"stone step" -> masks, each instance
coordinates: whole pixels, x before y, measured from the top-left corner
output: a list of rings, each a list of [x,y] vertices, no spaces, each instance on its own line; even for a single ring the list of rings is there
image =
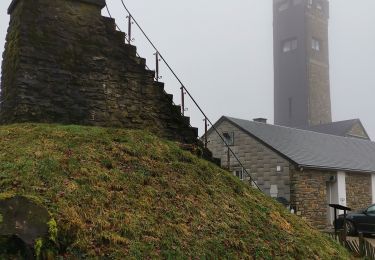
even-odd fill
[[[164,91],[165,83],[163,82],[154,81],[154,85],[156,86],[160,89]]]
[[[108,17],[102,17],[105,22],[106,27],[107,25],[108,30],[112,31],[116,31],[117,28],[116,25],[115,19]]]
[[[137,57],[136,59],[137,63],[143,67],[144,68],[146,68],[146,59],[141,57]]]

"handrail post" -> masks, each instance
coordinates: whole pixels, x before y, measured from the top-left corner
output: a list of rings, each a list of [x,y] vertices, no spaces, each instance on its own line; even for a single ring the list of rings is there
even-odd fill
[[[157,51],[155,54],[156,60],[155,69],[156,67],[155,72],[155,79],[158,83],[159,79],[159,59],[160,61],[159,57],[159,53]]]
[[[132,38],[132,17],[130,13],[129,14],[127,18],[128,18],[128,40],[129,44],[131,44]]]
[[[185,115],[185,91],[184,86],[181,86],[181,110],[182,115]]]
[[[204,119],[205,124],[205,128],[204,141],[204,146],[207,150],[208,146],[208,140],[207,136],[208,130],[208,120],[206,116]]]

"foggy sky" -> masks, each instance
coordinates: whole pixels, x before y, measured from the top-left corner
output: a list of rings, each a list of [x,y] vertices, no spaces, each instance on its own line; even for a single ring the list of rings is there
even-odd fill
[[[250,120],[256,117],[266,117],[273,123],[273,39],[272,16],[272,0],[239,0],[233,1],[221,0],[211,1],[193,0],[187,1],[165,0],[158,1],[144,0],[125,0],[125,2],[164,56],[205,111],[210,119],[214,122],[222,115],[226,115]],[[330,0],[330,68],[333,121],[360,118],[371,137],[375,139],[375,67],[374,63],[375,55],[375,0]],[[150,68],[155,68],[153,51],[139,33],[135,31],[133,44],[137,46],[141,56],[145,57]],[[9,19],[6,13],[10,0],[0,0],[0,49],[2,52]],[[175,103],[180,104],[179,84],[167,71],[165,67],[161,66],[162,81],[166,82],[166,91],[175,95]],[[108,5],[120,28],[125,29],[125,13],[119,0],[108,0]],[[192,117],[192,125],[203,129],[203,118],[189,101],[187,115]],[[108,16],[104,8],[103,15]]]

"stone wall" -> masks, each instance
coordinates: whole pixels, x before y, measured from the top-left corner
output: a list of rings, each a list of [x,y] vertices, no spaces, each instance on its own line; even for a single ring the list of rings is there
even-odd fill
[[[145,68],[145,59],[136,57],[136,48],[125,43],[125,34],[115,30],[115,20],[101,16],[101,10],[105,0],[14,0],[9,10],[11,15],[2,67],[0,123],[34,122],[93,125],[147,129],[163,137],[188,143],[196,142],[197,129],[189,127],[189,118],[181,116],[180,107],[173,105],[172,96],[165,93],[163,84],[154,81],[154,72]]]
[[[247,170],[252,176],[259,186],[266,194],[270,194],[271,185],[277,185],[278,191],[278,197],[284,197],[289,201],[290,194],[289,181],[289,162],[267,147],[262,144],[234,125],[227,121],[224,121],[217,127],[220,133],[233,133],[234,138],[234,142],[231,148]],[[227,153],[227,149],[225,145],[218,135],[214,132],[211,132],[208,136],[208,149],[212,152],[214,157],[220,158],[223,167],[227,167],[228,163]],[[230,169],[233,170],[239,167],[239,166],[232,154],[230,157]],[[281,171],[277,172],[277,166],[281,166]]]
[[[291,204],[296,207],[296,214],[305,219],[314,227],[320,229],[324,229],[328,226],[327,215],[328,212],[326,184],[327,178],[332,173],[315,170],[306,170],[300,171],[297,169],[291,169],[290,173],[291,183]]]
[[[329,7],[329,2],[325,0],[321,2],[322,6],[322,10],[318,9],[314,1],[312,8],[307,8],[306,17],[306,45],[308,61],[307,61],[309,93],[308,105],[309,115],[309,125],[314,125],[328,123],[332,122],[331,110],[330,89],[329,64],[329,48],[328,29]],[[312,39],[314,38],[320,42],[320,50],[318,51],[312,49]]]
[[[366,208],[372,204],[372,193],[371,174],[357,173],[346,173],[346,184],[347,202],[347,206],[353,210],[358,210]]]
[[[350,130],[347,134],[349,136],[362,138],[366,139],[370,139],[361,123],[357,122]]]

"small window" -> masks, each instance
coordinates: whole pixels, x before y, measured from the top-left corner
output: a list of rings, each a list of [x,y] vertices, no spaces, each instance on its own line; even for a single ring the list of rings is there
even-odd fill
[[[321,11],[322,9],[323,11],[323,7],[321,2],[317,2],[316,8]]]
[[[225,142],[227,145],[232,146],[234,145],[234,132],[224,132],[223,135]]]
[[[287,1],[285,2],[281,4],[280,3],[279,9],[278,7],[279,12],[286,10],[289,8],[289,1]]]
[[[277,167],[276,165],[276,172],[281,173],[283,170],[282,166],[278,165]]]
[[[244,172],[243,168],[238,168],[234,170],[233,173],[233,174],[241,180],[244,180]]]
[[[312,38],[312,49],[316,51],[320,51],[321,47],[320,45],[320,41],[314,38]]]
[[[297,39],[292,39],[284,41],[282,45],[282,49],[284,53],[292,51],[296,49],[297,49],[298,45]]]
[[[277,198],[278,196],[278,185],[271,185],[270,188],[270,196],[273,198]]]
[[[307,7],[310,8],[312,7],[312,0],[308,0],[308,2]]]

